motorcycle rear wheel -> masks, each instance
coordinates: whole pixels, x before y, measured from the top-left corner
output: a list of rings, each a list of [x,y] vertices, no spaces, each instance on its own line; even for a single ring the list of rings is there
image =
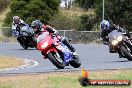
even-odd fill
[[[64,69],[65,66],[64,61],[61,62],[57,59],[61,59],[62,60],[61,58],[57,57],[56,53],[51,52],[47,55],[49,60],[59,69]]]
[[[81,62],[78,56],[77,55],[75,56],[72,57],[74,58],[70,61],[70,65],[74,67],[75,68],[79,68],[81,66]]]

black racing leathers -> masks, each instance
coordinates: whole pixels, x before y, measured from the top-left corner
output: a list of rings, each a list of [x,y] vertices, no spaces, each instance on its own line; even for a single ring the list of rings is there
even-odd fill
[[[130,35],[128,31],[129,30],[126,30],[120,27],[117,27],[115,24],[114,26],[110,26],[110,28],[108,30],[104,31],[101,32],[101,37],[103,40],[103,44],[108,45],[109,45],[109,41],[108,34],[114,30],[118,30],[118,31],[123,33],[126,32],[126,36],[131,39]],[[113,50],[112,52],[112,46],[109,46],[109,50],[112,54]]]
[[[105,30],[101,32],[101,38],[102,38],[104,42],[109,42],[108,34],[112,31],[115,30],[119,30],[117,31],[124,33],[122,32],[126,32],[126,36],[131,39],[130,35],[128,31],[129,30],[126,30],[120,27],[118,29],[116,25],[113,26],[109,26],[111,27],[109,29],[105,31]]]

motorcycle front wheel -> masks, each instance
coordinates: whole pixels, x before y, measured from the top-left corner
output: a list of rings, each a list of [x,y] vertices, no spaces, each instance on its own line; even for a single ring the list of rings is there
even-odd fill
[[[129,52],[123,45],[120,49],[121,51],[129,61],[132,61],[132,56],[131,52]]]
[[[29,47],[23,44],[20,45],[25,49],[29,49],[27,48]]]
[[[51,52],[47,55],[49,60],[59,69],[64,69],[65,65],[63,60],[61,60],[63,59],[59,57],[58,58],[57,53],[53,52]]]

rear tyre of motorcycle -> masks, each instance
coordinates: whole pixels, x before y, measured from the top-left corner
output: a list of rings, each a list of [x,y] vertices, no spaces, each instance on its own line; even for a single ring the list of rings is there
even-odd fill
[[[129,61],[132,61],[132,55],[129,51],[128,53],[128,50],[123,46],[120,48],[122,52]]]
[[[49,60],[59,69],[64,69],[65,65],[64,62],[60,63],[55,56],[56,54],[57,53],[53,53],[51,52],[47,55]]]
[[[27,48],[29,47],[23,44],[20,45],[25,49],[29,49]]]
[[[81,66],[81,62],[79,58],[77,57],[79,56],[73,56],[73,59],[70,61],[70,65],[74,67],[75,68],[79,68]]]

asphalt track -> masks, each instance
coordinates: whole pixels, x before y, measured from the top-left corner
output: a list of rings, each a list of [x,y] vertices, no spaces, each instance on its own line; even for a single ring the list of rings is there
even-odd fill
[[[108,51],[108,46],[103,45],[99,44],[73,44],[74,48],[75,47],[78,54],[81,60],[82,65],[81,66],[80,68],[76,68],[76,69],[70,66],[66,66],[65,69],[61,69],[61,70],[56,68],[48,59],[43,59],[41,54],[38,50],[30,48],[28,50],[24,50],[18,43],[0,43],[0,55],[13,56],[20,58],[21,58],[26,61],[26,65],[14,68],[0,69],[0,75],[11,74],[17,74],[38,73],[50,72],[67,71],[73,71],[80,70],[82,66],[83,67],[87,70],[101,70],[108,69],[106,70],[113,69],[121,69],[132,68],[132,61],[128,61],[127,59],[123,58],[118,58],[118,54],[110,54]]]

